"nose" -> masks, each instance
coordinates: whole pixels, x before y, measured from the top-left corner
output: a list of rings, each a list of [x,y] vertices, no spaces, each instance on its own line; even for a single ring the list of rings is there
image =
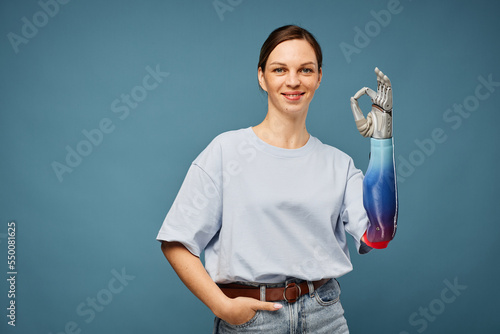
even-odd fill
[[[290,71],[287,76],[286,83],[287,86],[292,87],[296,87],[300,85],[300,80],[298,74],[293,72],[294,71]]]

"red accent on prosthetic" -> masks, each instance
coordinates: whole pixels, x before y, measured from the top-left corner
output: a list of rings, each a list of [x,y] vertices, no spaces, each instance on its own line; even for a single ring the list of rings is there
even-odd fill
[[[386,248],[390,241],[374,242],[372,242],[368,241],[367,235],[367,231],[365,231],[365,232],[361,238],[361,242],[362,241],[367,245],[372,248],[378,249],[382,249]]]

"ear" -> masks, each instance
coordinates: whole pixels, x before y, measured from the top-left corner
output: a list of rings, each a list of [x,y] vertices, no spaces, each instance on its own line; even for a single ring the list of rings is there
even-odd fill
[[[319,76],[317,84],[317,88],[319,88],[322,78],[322,68],[320,68],[319,71]]]
[[[259,84],[262,89],[267,92],[267,88],[265,84],[264,74],[261,67],[259,67],[258,70],[258,78]]]

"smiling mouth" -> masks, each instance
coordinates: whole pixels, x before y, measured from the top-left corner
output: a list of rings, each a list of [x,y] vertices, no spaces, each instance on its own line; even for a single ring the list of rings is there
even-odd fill
[[[303,93],[299,93],[291,94],[283,93],[281,94],[287,97],[298,97],[305,94],[305,92],[301,92]]]
[[[292,92],[292,94],[288,93],[280,93],[289,101],[300,101],[302,97],[305,93],[306,92]]]

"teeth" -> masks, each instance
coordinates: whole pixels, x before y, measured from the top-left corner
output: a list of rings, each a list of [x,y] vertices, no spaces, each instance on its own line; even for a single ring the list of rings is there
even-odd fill
[[[286,94],[287,96],[296,97],[302,95],[300,94]]]

